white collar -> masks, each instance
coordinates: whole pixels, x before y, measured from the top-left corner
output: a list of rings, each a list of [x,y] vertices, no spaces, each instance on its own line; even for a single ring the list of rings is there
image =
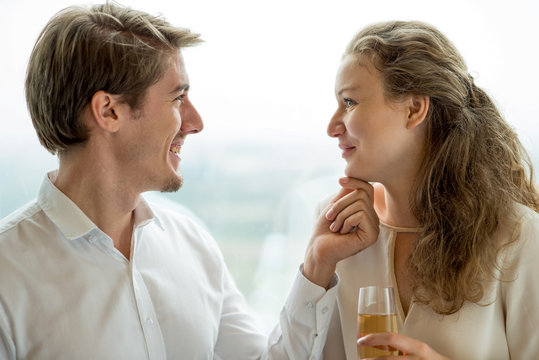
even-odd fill
[[[56,178],[57,174],[57,169],[46,174],[40,188],[38,198],[38,203],[45,213],[64,235],[68,239],[73,240],[81,237],[98,228],[79,207],[68,197],[57,188],[53,182]],[[153,221],[163,230],[164,230],[159,219],[154,213],[142,196],[140,196],[140,200],[135,209],[135,227],[140,227],[148,224]]]

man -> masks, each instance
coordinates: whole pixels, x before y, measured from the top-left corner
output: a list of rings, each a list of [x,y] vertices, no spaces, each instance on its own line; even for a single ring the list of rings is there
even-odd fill
[[[36,201],[0,221],[0,359],[249,359],[260,358],[287,359],[320,358],[335,300],[335,263],[349,254],[349,250],[333,249],[318,238],[314,238],[282,312],[280,322],[268,340],[258,332],[212,238],[187,218],[163,208],[148,205],[140,194],[148,190],[177,191],[182,185],[179,154],[187,135],[199,133],[203,128],[202,120],[188,97],[189,81],[180,49],[200,43],[198,35],[172,26],[163,19],[107,2],[103,5],[67,8],[51,19],[39,37],[29,60],[26,83],[27,101],[33,123],[41,143],[59,158],[59,169],[46,175]],[[330,234],[328,221],[322,220],[317,234]]]

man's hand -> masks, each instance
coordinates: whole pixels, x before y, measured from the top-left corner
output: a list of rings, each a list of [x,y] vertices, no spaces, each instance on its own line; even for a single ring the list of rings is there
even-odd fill
[[[338,262],[359,252],[374,243],[377,239],[379,231],[379,219],[374,210],[374,189],[369,183],[353,178],[341,178],[340,183],[342,188],[321,215],[316,223],[312,237],[306,251],[303,273],[305,277],[315,284],[327,288],[333,275]]]

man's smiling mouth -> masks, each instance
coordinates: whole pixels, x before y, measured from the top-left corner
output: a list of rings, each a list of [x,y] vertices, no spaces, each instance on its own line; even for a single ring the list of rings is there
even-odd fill
[[[181,145],[179,144],[172,144],[169,151],[171,152],[177,156],[179,156],[181,151]]]

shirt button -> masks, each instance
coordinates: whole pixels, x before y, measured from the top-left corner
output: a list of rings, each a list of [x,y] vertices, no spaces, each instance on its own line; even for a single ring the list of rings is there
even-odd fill
[[[322,310],[322,314],[326,314],[328,312],[328,308],[326,307],[325,306]]]
[[[311,301],[310,300],[307,304],[307,307],[308,309],[312,309],[314,306],[313,302]]]
[[[153,319],[151,317],[147,317],[149,318],[146,318],[146,323],[149,325],[153,325],[154,323]]]

